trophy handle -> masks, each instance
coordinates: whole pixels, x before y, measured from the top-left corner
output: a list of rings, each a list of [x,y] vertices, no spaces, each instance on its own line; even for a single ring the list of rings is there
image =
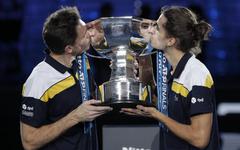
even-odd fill
[[[111,60],[111,58],[100,54],[98,52],[99,56],[93,55],[87,52],[84,53],[89,57],[101,59],[107,59]]]
[[[151,55],[157,53],[157,50],[153,49],[154,51],[149,52],[145,53],[142,53],[138,56],[144,56]],[[142,51],[147,51],[148,49],[147,48]]]

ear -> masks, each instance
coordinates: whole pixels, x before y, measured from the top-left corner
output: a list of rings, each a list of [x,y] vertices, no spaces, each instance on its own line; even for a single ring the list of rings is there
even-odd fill
[[[168,39],[168,41],[167,46],[171,47],[171,46],[175,45],[176,41],[176,38],[172,37]]]
[[[69,45],[68,44],[65,48],[65,52],[68,54],[71,54],[73,51],[73,46]]]

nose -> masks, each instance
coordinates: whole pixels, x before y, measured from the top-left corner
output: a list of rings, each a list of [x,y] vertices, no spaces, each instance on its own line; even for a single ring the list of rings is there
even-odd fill
[[[154,34],[155,30],[155,27],[151,25],[149,28],[148,32],[150,33],[148,34]]]

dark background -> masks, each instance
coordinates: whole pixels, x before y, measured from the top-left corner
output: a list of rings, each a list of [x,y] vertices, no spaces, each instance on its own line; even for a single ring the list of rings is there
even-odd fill
[[[0,131],[1,139],[0,145],[1,149],[15,150],[22,149],[21,144],[19,130],[19,109],[21,101],[21,94],[22,86],[33,68],[37,64],[44,58],[44,46],[41,34],[44,21],[49,14],[62,6],[78,6],[82,19],[86,22],[96,19],[102,16],[138,16],[146,18],[154,19],[158,18],[161,7],[165,5],[182,5],[188,7],[198,14],[200,18],[210,22],[214,29],[209,41],[204,43],[203,48],[203,52],[199,57],[209,69],[213,76],[215,83],[217,104],[223,104],[230,103],[239,108],[240,92],[240,37],[239,32],[240,4],[239,0],[183,0],[179,1],[171,0],[121,0],[116,1],[98,0],[0,0],[0,89],[1,99],[0,104],[1,111],[0,116],[1,120],[0,125]],[[240,114],[233,112],[228,114],[219,116],[219,121],[220,131],[222,135],[228,133],[236,135],[240,134],[239,123]],[[96,79],[99,84],[105,80],[101,75],[110,70],[105,67],[110,61],[92,59],[91,62],[95,65],[96,69],[95,73],[99,74]],[[238,135],[237,141],[236,145],[240,140]],[[96,68],[106,68],[101,70]]]

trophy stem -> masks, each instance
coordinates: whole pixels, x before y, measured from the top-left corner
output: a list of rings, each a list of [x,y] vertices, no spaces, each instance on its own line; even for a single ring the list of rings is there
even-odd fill
[[[113,50],[112,62],[111,67],[110,65],[112,71],[111,72],[111,76],[110,80],[119,80],[128,81],[129,79],[135,81],[137,80],[135,75],[134,72],[134,67],[135,69],[134,63],[135,59],[136,59],[133,53],[132,54],[130,50],[129,52],[129,46],[127,45],[122,45],[120,46],[115,47],[111,50]]]

